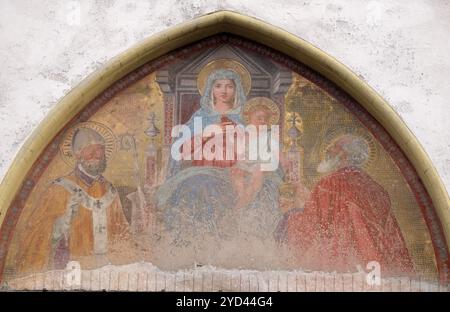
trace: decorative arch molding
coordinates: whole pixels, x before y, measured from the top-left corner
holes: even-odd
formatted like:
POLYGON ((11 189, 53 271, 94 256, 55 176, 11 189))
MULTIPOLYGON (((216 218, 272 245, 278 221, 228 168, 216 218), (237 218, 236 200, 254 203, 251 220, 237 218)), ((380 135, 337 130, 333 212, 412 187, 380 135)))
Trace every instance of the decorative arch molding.
POLYGON ((430 197, 432 210, 424 211, 425 220, 428 214, 438 222, 428 224, 433 242, 441 281, 448 281, 449 271, 448 250, 450 246, 450 200, 444 186, 430 160, 417 140, 394 110, 371 88, 346 67, 333 58, 309 43, 285 31, 270 25, 260 20, 229 11, 218 11, 179 25, 145 40, 109 61, 104 67, 90 75, 64 97, 47 116, 27 140, 19 152, 0 186, 0 222, 2 235, 0 245, 0 282, 3 261, 6 256, 9 241, 14 231, 15 219, 11 217, 20 209, 17 204, 21 199, 22 191, 29 193, 34 186, 28 178, 40 156, 58 134, 85 109, 99 97, 108 96, 108 88, 118 81, 146 64, 171 52, 213 36, 224 33, 247 39, 279 52, 304 65, 331 81, 350 96, 376 120, 387 132, 407 157, 420 179, 410 182, 424 185, 427 194, 423 195, 422 200, 427 201, 430 197))

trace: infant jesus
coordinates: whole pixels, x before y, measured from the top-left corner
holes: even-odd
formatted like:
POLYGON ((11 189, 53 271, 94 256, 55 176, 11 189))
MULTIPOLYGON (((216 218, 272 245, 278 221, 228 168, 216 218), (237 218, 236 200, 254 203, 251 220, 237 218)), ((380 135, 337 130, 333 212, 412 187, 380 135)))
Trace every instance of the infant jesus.
MULTIPOLYGON (((244 151, 237 151, 237 154, 243 158, 238 159, 233 167, 231 167, 231 178, 234 189, 237 195, 237 201, 235 207, 240 208, 247 206, 257 194, 263 185, 265 172, 261 169, 261 165, 275 160, 264 161, 266 160, 249 160, 249 136, 247 132, 245 134, 245 147, 244 151)), ((279 116, 279 110, 275 103, 270 99, 261 97, 251 99, 246 104, 243 111, 243 118, 247 124, 255 126, 258 134, 261 126, 267 126, 267 130, 270 130, 270 126, 278 122, 279 116)), ((275 140, 268 131, 268 140, 275 140)), ((270 141, 267 146, 271 146, 270 141)))

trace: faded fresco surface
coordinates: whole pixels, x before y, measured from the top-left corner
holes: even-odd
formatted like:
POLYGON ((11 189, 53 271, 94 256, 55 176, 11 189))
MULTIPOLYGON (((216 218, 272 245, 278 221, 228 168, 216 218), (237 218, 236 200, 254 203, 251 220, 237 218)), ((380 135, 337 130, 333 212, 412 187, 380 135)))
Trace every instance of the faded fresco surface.
MULTIPOLYGON (((120 274, 137 273, 136 288, 143 287, 140 271, 149 283, 148 270, 163 272, 183 272, 195 268, 218 268, 224 272, 247 271, 317 272, 351 274, 365 270, 370 261, 378 263, 383 277, 421 277, 433 282, 439 278, 439 266, 429 229, 417 199, 424 195, 412 189, 391 151, 396 148, 379 142, 379 134, 364 123, 363 112, 355 112, 315 80, 267 53, 260 53, 264 48, 227 41, 214 40, 176 53, 122 81, 118 92, 110 91, 87 109, 56 138, 34 169, 39 170, 20 211, 4 257, 2 279, 13 289, 48 287, 62 290, 67 279, 65 275, 38 275, 45 272, 63 272, 68 268, 97 273, 98 288, 121 289, 120 274), (262 171, 262 160, 212 160, 208 158, 175 160, 171 152, 176 139, 171 136, 174 125, 185 125, 193 131, 188 140, 194 142, 197 136, 193 122, 202 119, 202 130, 209 125, 228 126, 279 126, 280 139, 276 142, 279 153, 273 170, 262 171), (117 268, 114 283, 104 275, 106 267, 117 268)), ((223 274, 215 289, 233 289, 231 276, 226 282, 223 274)), ((92 285, 82 286, 81 275, 71 281, 83 289, 92 289, 92 285)), ((203 136, 199 147, 204 148, 211 138, 203 136)), ((197 153, 194 148, 181 150, 185 155, 197 153)), ((195 277, 189 289, 195 290, 195 277)), ((162 289, 154 279, 155 290, 162 289)), ((177 276, 172 281, 177 288, 177 276)))

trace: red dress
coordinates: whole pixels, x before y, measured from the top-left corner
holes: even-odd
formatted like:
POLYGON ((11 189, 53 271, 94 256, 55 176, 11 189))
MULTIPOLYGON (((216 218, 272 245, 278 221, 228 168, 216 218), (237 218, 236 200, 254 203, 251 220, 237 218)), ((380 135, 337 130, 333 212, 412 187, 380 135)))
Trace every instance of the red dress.
POLYGON ((355 270, 358 264, 364 269, 369 261, 379 261, 382 274, 408 274, 415 271, 398 224, 392 212, 388 193, 366 173, 359 168, 351 167, 345 167, 321 179, 315 187, 305 205, 304 211, 293 214, 287 219, 287 239, 300 265, 308 269, 324 271, 350 272, 355 270))
MULTIPOLYGON (((195 151, 194 137, 191 138, 191 166, 203 166, 218 167, 223 168, 232 167, 236 163, 237 155, 236 151, 236 147, 233 148, 234 152, 234 157, 230 160, 226 160, 226 135, 225 128, 227 125, 236 126, 237 124, 227 117, 222 115, 221 121, 219 126, 223 128, 223 155, 222 159, 214 159, 210 160, 203 158, 198 160, 194 159, 194 149, 195 151)), ((212 137, 203 137, 201 145, 202 152, 205 145, 208 141, 212 139, 212 137)))

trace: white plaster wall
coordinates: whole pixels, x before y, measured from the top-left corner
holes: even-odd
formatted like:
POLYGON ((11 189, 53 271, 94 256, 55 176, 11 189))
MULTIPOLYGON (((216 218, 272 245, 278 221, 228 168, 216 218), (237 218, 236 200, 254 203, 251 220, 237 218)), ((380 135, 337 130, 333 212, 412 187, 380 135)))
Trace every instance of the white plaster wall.
POLYGON ((450 84, 448 80, 450 71, 450 0, 338 0, 334 1, 320 0, 216 0, 212 1, 164 0, 0 0, 0 147, 0 179, 4 176, 14 157, 25 140, 59 99, 89 74, 111 58, 143 39, 176 24, 219 9, 229 9, 255 17, 280 27, 310 42, 348 66, 374 88, 393 106, 420 141, 431 158, 446 186, 450 191, 450 102, 450 84))

